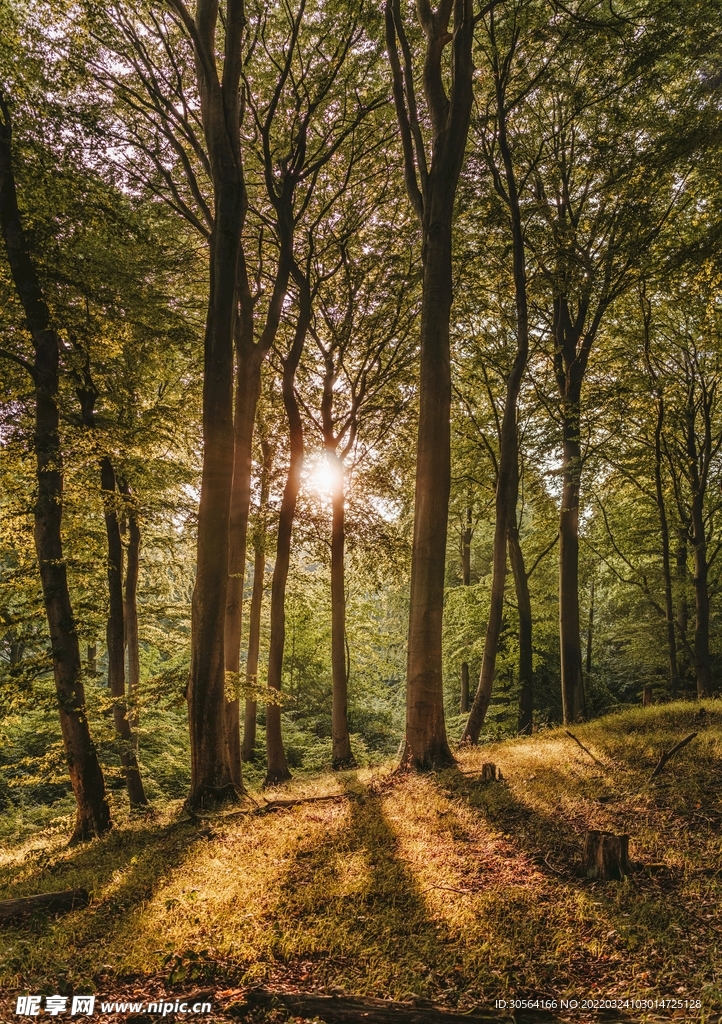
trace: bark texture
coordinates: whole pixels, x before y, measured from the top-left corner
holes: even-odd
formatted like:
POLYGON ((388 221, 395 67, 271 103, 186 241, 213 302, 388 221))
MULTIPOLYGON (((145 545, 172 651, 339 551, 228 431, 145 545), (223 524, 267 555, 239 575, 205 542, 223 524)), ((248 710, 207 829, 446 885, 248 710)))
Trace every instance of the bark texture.
MULTIPOLYGON (((228 588, 226 601, 224 635, 225 669, 237 678, 240 668, 240 649, 242 629, 242 610, 251 486, 253 429, 260 388, 261 354, 256 346, 237 345, 237 374, 234 417, 234 451, 233 480, 229 524, 228 588)), ((237 787, 242 788, 240 725, 240 699, 238 693, 229 693, 225 703, 225 721, 227 752, 233 780, 237 787)))
POLYGON ((534 693, 533 672, 533 624, 528 579, 516 521, 509 527, 508 538, 509 553, 515 585, 519 623, 519 710, 517 727, 519 735, 531 735, 533 727, 534 693))
MULTIPOLYGON (((262 435, 261 442, 263 456, 259 510, 259 519, 254 535, 254 575, 249 618, 249 630, 246 675, 247 684, 254 687, 257 683, 261 618, 264 586, 266 553, 265 549, 266 535, 265 518, 267 511, 271 464, 271 446, 267 438, 262 435)), ((254 760, 255 752, 257 717, 257 700, 249 695, 245 703, 244 728, 242 751, 243 762, 254 760)))
POLYGON ((385 9, 387 47, 392 71, 393 91, 404 155, 406 187, 422 229, 423 287, 420 342, 421 354, 418 433, 407 668, 407 704, 405 746, 401 763, 415 769, 427 769, 453 762, 445 730, 442 676, 442 625, 450 469, 450 415, 451 395, 449 325, 452 300, 452 220, 457 185, 466 147, 472 98, 473 5, 470 0, 453 0, 433 12, 427 2, 418 1, 417 12, 425 38, 424 90, 432 137, 431 156, 428 160, 416 106, 411 52, 404 28, 399 0, 387 0, 385 9), (449 97, 444 87, 444 49, 450 43, 452 51, 449 97))
POLYGON ((66 563, 64 559, 61 532, 63 505, 63 462, 59 431, 58 393, 60 348, 58 335, 52 327, 36 269, 29 250, 17 202, 16 186, 12 166, 12 133, 9 106, 0 94, 0 224, 13 280, 24 311, 34 350, 34 362, 30 363, 18 356, 17 360, 32 376, 35 394, 34 445, 37 469, 37 493, 34 511, 34 536, 52 648, 53 667, 63 741, 77 807, 74 840, 79 841, 107 831, 111 824, 103 776, 85 714, 85 701, 78 636, 68 588, 66 563))
MULTIPOLYGON (((284 405, 289 424, 290 454, 289 468, 283 494, 279 516, 276 557, 272 585, 271 610, 271 630, 268 671, 268 686, 280 691, 285 640, 285 595, 289 568, 292 531, 300 485, 304 454, 303 424, 295 391, 295 379, 311 317, 311 301, 307 283, 301 283, 299 290, 299 316, 292 346, 283 365, 282 390, 284 405)), ((268 761, 266 784, 270 785, 290 778, 282 737, 280 705, 268 703, 266 714, 267 757, 268 761)))
POLYGON ((234 454, 233 433, 233 344, 237 312, 237 275, 241 253, 241 234, 248 205, 240 147, 240 103, 241 47, 245 22, 243 0, 227 0, 224 19, 224 52, 220 79, 216 32, 219 11, 215 0, 198 0, 194 21, 181 0, 169 0, 184 24, 194 46, 203 127, 214 190, 213 223, 209 245, 209 293, 205 334, 202 432, 204 452, 198 520, 196 580, 192 600, 191 631, 191 664, 188 693, 191 752, 191 786, 187 805, 195 809, 235 795, 238 775, 231 766, 226 718, 224 630, 229 566, 229 526, 234 454))
MULTIPOLYGON (((118 740, 120 761, 131 808, 148 805, 137 761, 137 746, 131 725, 130 712, 126 690, 125 659, 126 628, 123 571, 124 556, 118 508, 116 475, 110 457, 103 454, 99 464, 107 547, 107 572, 109 607, 106 635, 108 658, 108 684, 113 702, 113 721, 118 740)), ((91 377, 89 356, 86 352, 82 384, 78 391, 83 423, 91 432, 96 430, 95 405, 97 394, 91 377)), ((137 581, 137 550, 133 569, 137 581)), ((137 619, 136 615, 135 630, 137 641, 137 619)))
POLYGON ((517 322, 516 352, 507 380, 504 408, 499 435, 499 456, 497 470, 494 537, 492 559, 492 583, 489 614, 479 684, 461 741, 476 743, 486 715, 492 692, 499 641, 502 625, 507 566, 507 547, 512 523, 516 528, 516 509, 518 494, 518 459, 517 405, 521 384, 528 360, 529 338, 525 244, 516 178, 507 136, 506 87, 506 63, 502 68, 494 49, 493 68, 496 89, 498 145, 502 160, 501 171, 492 159, 490 165, 497 190, 507 203, 513 243, 513 269, 517 322))
MULTIPOLYGON (((462 539, 462 584, 466 587, 470 585, 471 569, 472 512, 471 506, 466 509, 466 521, 462 539)), ((461 667, 461 682, 460 713, 465 714, 469 712, 470 704, 469 665, 465 660, 461 667)))
POLYGON ((589 830, 586 834, 582 859, 582 872, 588 878, 602 881, 613 880, 620 880, 630 875, 632 870, 628 853, 629 835, 615 835, 611 833, 598 830, 589 830))
POLYGON ((124 611, 128 704, 128 716, 131 727, 135 749, 137 750, 138 738, 135 730, 137 723, 137 705, 140 681, 140 661, 137 595, 140 560, 141 532, 131 490, 127 483, 123 483, 120 488, 128 503, 126 511, 127 515, 128 533, 124 595, 124 611))

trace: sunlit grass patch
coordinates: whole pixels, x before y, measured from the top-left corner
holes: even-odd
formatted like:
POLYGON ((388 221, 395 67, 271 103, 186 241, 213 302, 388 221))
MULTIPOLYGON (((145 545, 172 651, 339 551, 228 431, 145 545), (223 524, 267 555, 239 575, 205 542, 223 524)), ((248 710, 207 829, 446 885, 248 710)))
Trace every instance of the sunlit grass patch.
POLYGON ((711 1007, 719 999, 721 858, 722 709, 713 701, 701 707, 679 704, 616 715, 571 729, 593 758, 560 729, 459 753, 459 767, 424 776, 392 775, 390 766, 293 782, 254 801, 338 796, 265 813, 229 811, 184 821, 179 802, 148 818, 126 818, 108 837, 84 847, 67 848, 64 832, 49 830, 0 851, 2 897, 83 885, 93 891, 91 906, 55 920, 35 920, 0 934, 0 978, 6 987, 52 988, 60 983, 109 987, 109 979, 130 975, 163 975, 177 985, 273 982, 403 998, 413 993, 464 1007, 505 995, 701 995, 711 1007), (577 873, 584 832, 590 827, 630 833, 632 859, 648 866, 623 883, 591 883, 577 873), (652 783, 649 779, 660 752, 696 728, 700 734, 652 783), (503 782, 480 783, 480 765, 489 759, 502 767, 503 782))

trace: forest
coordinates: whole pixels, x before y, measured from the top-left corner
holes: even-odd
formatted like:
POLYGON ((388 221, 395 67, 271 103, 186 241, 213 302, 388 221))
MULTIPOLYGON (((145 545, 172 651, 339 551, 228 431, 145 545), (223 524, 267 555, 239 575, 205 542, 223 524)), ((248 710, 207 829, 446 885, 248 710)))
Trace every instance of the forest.
POLYGON ((722 1020, 722 796, 722 5, 716 0, 134 0, 0 0, 0 1010, 9 1019, 94 1013, 135 1024, 161 1019, 351 1022, 722 1020))

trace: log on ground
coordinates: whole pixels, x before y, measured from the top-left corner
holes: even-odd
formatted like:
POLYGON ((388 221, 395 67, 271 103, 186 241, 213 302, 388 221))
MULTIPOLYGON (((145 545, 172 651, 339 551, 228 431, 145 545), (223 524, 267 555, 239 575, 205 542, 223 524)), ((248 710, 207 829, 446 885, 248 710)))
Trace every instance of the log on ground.
POLYGON ((66 912, 74 909, 86 907, 89 903, 89 894, 87 890, 82 888, 41 894, 0 902, 0 922, 7 921, 32 914, 39 911, 50 913, 66 912))
MULTIPOLYGON (((503 1018, 489 1011, 455 1012, 423 1000, 401 1002, 368 997, 329 995, 316 992, 286 992, 257 988, 247 991, 244 1002, 229 1006, 226 1012, 236 1019, 243 1019, 255 1009, 284 1008, 294 1016, 304 1019, 319 1019, 326 1024, 414 1024, 499 1024, 503 1018)), ((557 1016, 549 1012, 538 1011, 528 1014, 515 1013, 514 1020, 518 1024, 526 1024, 559 1021, 557 1016)))

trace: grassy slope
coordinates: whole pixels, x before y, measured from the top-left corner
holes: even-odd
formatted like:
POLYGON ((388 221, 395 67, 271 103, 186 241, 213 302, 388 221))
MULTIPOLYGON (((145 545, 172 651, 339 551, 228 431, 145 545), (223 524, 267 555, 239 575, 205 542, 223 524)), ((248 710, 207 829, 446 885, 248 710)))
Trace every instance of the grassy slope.
POLYGON ((42 832, 20 846, 0 848, 0 898, 83 885, 94 892, 90 909, 0 932, 0 984, 11 989, 58 991, 58 985, 98 987, 107 996, 120 976, 173 974, 184 985, 216 982, 221 987, 264 981, 307 988, 318 986, 400 998, 412 993, 463 1008, 509 995, 703 997, 707 1009, 722 1008, 722 921, 718 915, 722 883, 722 705, 710 700, 703 705, 673 704, 614 715, 574 730, 605 767, 604 771, 560 729, 459 754, 459 769, 421 777, 391 777, 389 768, 290 784, 285 796, 346 791, 353 799, 303 806, 263 816, 216 817, 197 824, 181 821, 179 803, 150 819, 124 823, 103 840, 80 848, 65 847, 66 831, 42 832), (630 833, 632 859, 665 867, 641 872, 625 883, 591 883, 575 875, 584 832, 590 827, 630 833), (700 736, 676 757, 656 783, 647 781, 661 751, 694 729, 700 736), (483 786, 468 774, 488 759, 500 765, 506 781, 483 786), (618 799, 600 804, 600 794, 618 799))

